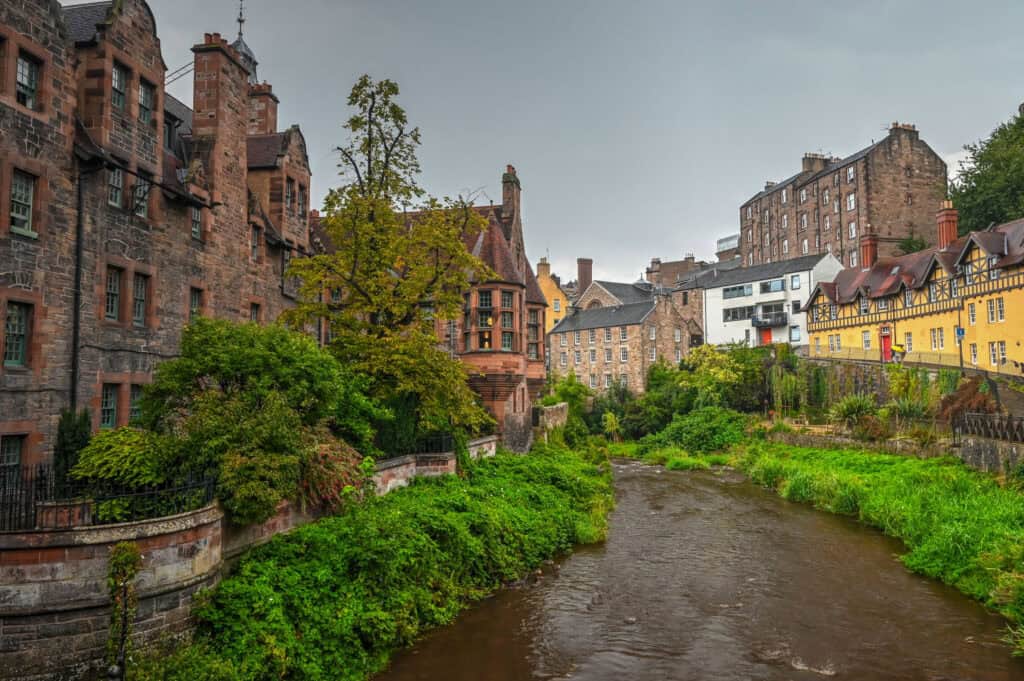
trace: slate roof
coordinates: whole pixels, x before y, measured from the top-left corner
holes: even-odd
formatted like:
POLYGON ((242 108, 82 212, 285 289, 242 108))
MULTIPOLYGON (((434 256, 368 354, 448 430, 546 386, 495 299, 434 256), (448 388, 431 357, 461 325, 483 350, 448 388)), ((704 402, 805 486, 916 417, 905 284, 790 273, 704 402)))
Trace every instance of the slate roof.
POLYGON ((594 283, 599 285, 620 301, 624 305, 648 301, 652 299, 654 295, 654 285, 642 286, 637 284, 614 282, 595 280, 594 283))
POLYGON ((165 93, 165 97, 164 108, 166 112, 182 123, 178 129, 180 135, 186 135, 191 134, 194 114, 192 109, 186 104, 169 93, 165 93))
POLYGON ((498 224, 493 221, 489 221, 488 226, 472 240, 472 246, 468 248, 472 254, 479 258, 493 270, 498 275, 496 281, 525 285, 525 280, 517 269, 511 252, 498 224))
POLYGON ((748 267, 735 267, 724 269, 712 267, 702 271, 692 278, 687 280, 679 289, 690 290, 700 288, 714 288, 744 283, 751 283, 780 277, 788 274, 811 270, 823 259, 830 256, 827 254, 813 254, 796 258, 748 267))
POLYGON ((580 310, 564 318, 549 333, 554 333, 619 326, 634 325, 642 323, 653 310, 655 305, 654 300, 617 306, 606 306, 585 310, 580 310))
POLYGON ((247 137, 247 163, 249 169, 266 168, 273 168, 277 166, 279 156, 286 154, 286 132, 280 132, 263 135, 251 135, 247 137))
POLYGON ((744 204, 763 197, 774 192, 791 183, 795 182, 798 186, 805 185, 825 175, 832 173, 841 168, 865 157, 874 149, 883 143, 888 138, 884 138, 844 158, 837 159, 827 164, 825 168, 821 170, 808 175, 803 179, 804 171, 799 172, 750 197, 744 204))
POLYGON ((61 7, 69 36, 76 44, 92 42, 97 32, 97 25, 105 23, 113 5, 112 1, 106 1, 86 4, 61 7))

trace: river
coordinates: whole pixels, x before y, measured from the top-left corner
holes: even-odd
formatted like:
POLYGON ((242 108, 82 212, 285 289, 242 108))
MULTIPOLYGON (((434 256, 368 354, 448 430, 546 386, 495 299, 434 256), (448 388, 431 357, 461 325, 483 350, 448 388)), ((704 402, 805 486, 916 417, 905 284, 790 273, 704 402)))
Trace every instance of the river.
POLYGON ((504 590, 463 614, 454 625, 433 631, 414 647, 398 654, 376 681, 515 681, 565 679, 588 681, 849 679, 854 680, 1024 680, 1024 661, 1011 657, 1009 648, 1000 642, 1006 623, 951 588, 909 573, 897 559, 901 544, 853 521, 788 502, 751 484, 735 471, 672 472, 631 462, 615 465, 617 507, 611 516, 609 538, 603 545, 580 548, 530 586, 504 590))

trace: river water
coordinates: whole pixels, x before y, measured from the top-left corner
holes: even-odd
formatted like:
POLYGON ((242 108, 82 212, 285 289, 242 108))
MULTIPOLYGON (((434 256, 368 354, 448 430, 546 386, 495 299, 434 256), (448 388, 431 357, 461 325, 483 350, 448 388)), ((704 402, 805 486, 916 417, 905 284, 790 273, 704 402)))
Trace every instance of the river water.
POLYGON ((563 679, 594 681, 802 679, 901 680, 1024 680, 1024 665, 1000 641, 1005 623, 953 589, 909 573, 896 559, 902 545, 852 521, 782 500, 731 471, 676 472, 632 463, 615 465, 617 503, 606 544, 579 549, 531 586, 504 590, 463 614, 454 625, 432 632, 411 649, 398 654, 376 681, 515 681, 563 679))

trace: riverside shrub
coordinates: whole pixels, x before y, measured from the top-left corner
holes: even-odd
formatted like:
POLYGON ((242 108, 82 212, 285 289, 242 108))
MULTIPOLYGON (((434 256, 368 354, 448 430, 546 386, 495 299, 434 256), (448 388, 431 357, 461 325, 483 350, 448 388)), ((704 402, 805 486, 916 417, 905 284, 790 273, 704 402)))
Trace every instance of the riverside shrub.
POLYGON ((643 438, 642 443, 659 447, 678 447, 695 454, 700 454, 723 450, 744 440, 749 418, 736 411, 721 407, 703 407, 684 414, 677 414, 665 429, 657 434, 643 438))
MULTIPOLYGON (((1024 496, 1014 490, 1000 487, 992 477, 969 469, 953 458, 919 459, 846 450, 828 450, 767 443, 753 443, 736 450, 741 468, 756 482, 773 489, 789 500, 812 504, 827 511, 852 516, 904 541, 909 551, 900 558, 912 571, 946 582, 1017 623, 1024 622, 1024 496)), ((1017 652, 1024 653, 1024 643, 1016 641, 1017 652)))
POLYGON ((581 456, 561 447, 539 445, 528 456, 504 455, 473 464, 464 476, 417 480, 409 487, 361 504, 350 505, 339 515, 277 537, 246 555, 233 575, 222 582, 195 611, 200 626, 193 645, 166 658, 142 664, 133 679, 147 681, 261 681, 273 679, 362 680, 383 667, 393 649, 410 644, 427 628, 450 622, 466 605, 578 544, 598 541, 606 535, 606 515, 613 502, 608 466, 589 463, 581 456))

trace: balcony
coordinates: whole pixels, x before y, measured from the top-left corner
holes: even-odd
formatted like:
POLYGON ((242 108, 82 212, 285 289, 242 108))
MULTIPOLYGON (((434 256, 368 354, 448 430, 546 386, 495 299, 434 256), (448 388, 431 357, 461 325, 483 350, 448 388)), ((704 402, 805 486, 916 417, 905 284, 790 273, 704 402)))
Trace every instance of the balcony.
POLYGON ((762 313, 751 318, 752 326, 756 328, 769 328, 785 326, 788 324, 788 314, 784 312, 776 312, 762 313))

